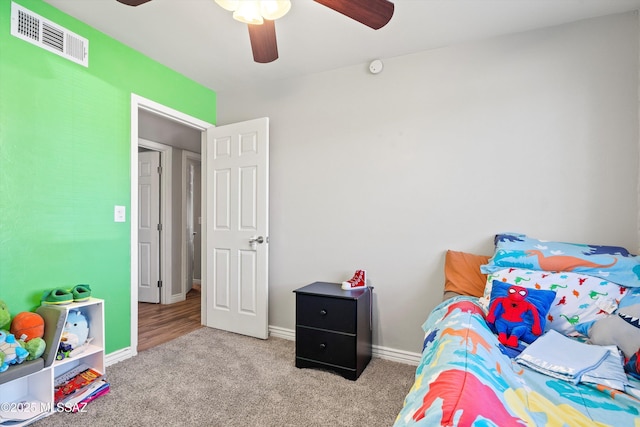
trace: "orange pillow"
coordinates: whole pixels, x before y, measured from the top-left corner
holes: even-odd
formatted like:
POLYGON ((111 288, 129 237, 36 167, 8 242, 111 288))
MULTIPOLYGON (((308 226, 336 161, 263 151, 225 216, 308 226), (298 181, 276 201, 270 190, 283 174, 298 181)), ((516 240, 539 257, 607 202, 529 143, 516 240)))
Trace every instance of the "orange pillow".
POLYGON ((451 291, 463 295, 482 297, 486 286, 487 275, 481 273, 480 266, 488 263, 490 256, 478 255, 462 252, 448 250, 445 257, 445 291, 451 291))

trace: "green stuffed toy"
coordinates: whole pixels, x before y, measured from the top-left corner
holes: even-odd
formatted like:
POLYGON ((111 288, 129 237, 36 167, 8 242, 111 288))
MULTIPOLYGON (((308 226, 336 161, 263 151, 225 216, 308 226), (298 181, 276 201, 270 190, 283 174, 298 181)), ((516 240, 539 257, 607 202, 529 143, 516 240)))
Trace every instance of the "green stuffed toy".
MULTIPOLYGON (((10 324, 10 314, 6 303, 2 300, 0 300, 0 331, 4 330, 8 331, 10 324)), ((0 352, 0 366, 3 366, 6 355, 1 349, 0 352)))
POLYGON ((0 332, 5 339, 1 339, 2 343, 2 349, 0 349, 0 372, 6 369, 8 363, 7 356, 9 356, 12 360, 11 364, 20 363, 25 360, 34 360, 42 356, 46 348, 46 344, 42 337, 42 333, 37 333, 37 336, 21 339, 23 337, 17 337, 11 346, 7 341, 8 337, 10 341, 12 336, 10 330, 12 325, 10 313, 7 304, 2 300, 0 300, 0 332), (14 358, 14 351, 18 352, 19 357, 14 358), (26 357, 22 349, 26 350, 26 357), (10 356, 5 352, 10 351, 10 356), (19 350, 17 350, 18 347, 23 347, 19 350), (9 344, 11 349, 8 348, 9 344))
POLYGON ((11 320, 11 318, 7 304, 2 300, 0 300, 0 330, 4 330, 9 331, 11 320))
POLYGON ((40 337, 36 337, 26 342, 19 340, 19 342, 25 350, 29 353, 26 359, 28 361, 34 360, 42 356, 46 348, 46 344, 44 340, 40 337))

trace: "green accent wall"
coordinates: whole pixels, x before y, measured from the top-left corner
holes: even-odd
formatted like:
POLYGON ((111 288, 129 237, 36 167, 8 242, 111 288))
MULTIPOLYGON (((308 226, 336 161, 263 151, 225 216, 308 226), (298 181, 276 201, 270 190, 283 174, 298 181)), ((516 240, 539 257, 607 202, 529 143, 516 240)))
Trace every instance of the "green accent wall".
POLYGON ((10 35, 11 0, 0 0, 0 298, 6 302, 13 316, 22 311, 33 311, 39 304, 43 292, 59 287, 70 288, 79 283, 90 284, 95 297, 105 299, 106 353, 130 346, 130 135, 131 93, 136 94, 213 124, 216 120, 216 93, 39 0, 18 0, 17 3, 89 40, 89 68, 82 66, 10 35), (114 222, 114 204, 127 207, 127 222, 114 222))

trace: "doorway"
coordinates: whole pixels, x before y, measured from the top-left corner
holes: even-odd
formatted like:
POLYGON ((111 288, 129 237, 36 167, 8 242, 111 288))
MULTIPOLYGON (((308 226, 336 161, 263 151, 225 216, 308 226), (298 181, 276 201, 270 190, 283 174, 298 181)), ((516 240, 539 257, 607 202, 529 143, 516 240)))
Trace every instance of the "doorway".
POLYGON ((138 209, 139 213, 138 230, 138 255, 139 265, 138 288, 138 302, 161 303, 160 292, 162 281, 162 269, 163 265, 161 245, 163 238, 161 211, 162 190, 160 177, 161 173, 161 160, 162 152, 148 148, 141 143, 138 150, 138 209))
MULTIPOLYGON (((131 225, 131 354, 137 354, 139 345, 139 316, 138 289, 140 266, 138 255, 139 202, 138 185, 138 146, 144 132, 140 125, 151 117, 161 123, 171 125, 171 129, 187 129, 197 134, 198 151, 201 151, 203 132, 212 125, 132 93, 131 106, 131 207, 130 211, 131 225)), ((153 304, 157 310, 169 309, 173 310, 181 309, 180 304, 194 301, 187 297, 186 278, 186 269, 182 267, 187 257, 184 253, 183 247, 187 247, 187 242, 182 242, 184 233, 175 233, 178 229, 185 230, 182 226, 184 219, 182 212, 183 207, 178 203, 165 203, 169 206, 163 218, 164 242, 164 250, 161 242, 161 251, 166 255, 172 252, 178 257, 169 258, 163 257, 162 268, 163 285, 161 289, 161 304, 153 304), (167 272, 166 267, 180 266, 167 272), (173 233, 167 230, 173 225, 173 233), (175 295, 182 295, 182 301, 175 295), (176 239, 171 239, 172 235, 176 235, 176 239), (176 303, 164 305, 170 302, 176 303)), ((206 321, 206 289, 201 289, 199 303, 195 310, 200 312, 197 328, 206 321)), ((169 162, 167 169, 163 164, 163 170, 168 176, 175 166, 179 168, 179 157, 171 164, 171 160, 178 151, 182 151, 184 146, 172 151, 170 156, 161 156, 169 162)), ((175 325, 167 325, 160 315, 157 323, 164 323, 155 325, 155 335, 164 335, 158 328, 164 328, 180 331, 180 335, 185 333, 183 328, 175 325)), ((177 172, 172 175, 178 178, 177 182, 181 183, 183 174, 177 172)), ((161 131, 162 135, 166 137, 172 135, 173 130, 161 131)), ((168 318, 177 318, 176 314, 166 313, 168 318)), ((167 182, 167 191, 176 185, 167 182)), ((163 183, 167 179, 163 173, 163 183)), ((158 125, 155 130, 160 127, 165 125, 158 125)), ((180 183, 177 188, 182 188, 180 183)), ((155 136, 150 137, 157 140, 155 136)))
POLYGON ((184 288, 187 292, 194 288, 200 289, 202 279, 201 256, 202 229, 201 186, 201 154, 183 150, 182 155, 182 183, 183 229, 185 233, 183 240, 182 259, 182 267, 184 283, 184 288))

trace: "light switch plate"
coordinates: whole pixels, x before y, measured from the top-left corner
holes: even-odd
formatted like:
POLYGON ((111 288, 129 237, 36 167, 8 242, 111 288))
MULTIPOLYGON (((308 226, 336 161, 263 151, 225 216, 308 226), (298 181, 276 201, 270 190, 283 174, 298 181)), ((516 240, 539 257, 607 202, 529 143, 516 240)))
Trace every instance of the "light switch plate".
POLYGON ((117 222, 125 222, 126 220, 126 207, 124 206, 120 206, 116 205, 114 208, 114 221, 117 222))

